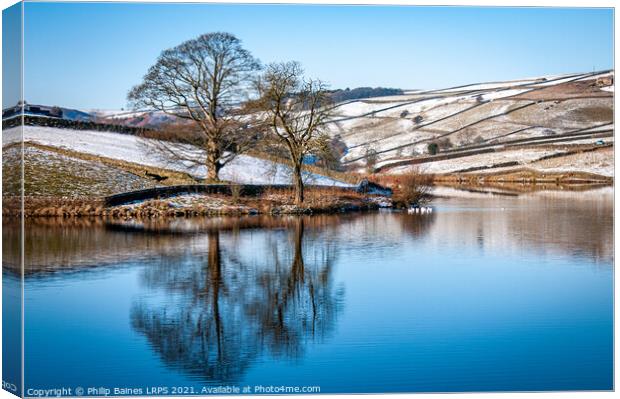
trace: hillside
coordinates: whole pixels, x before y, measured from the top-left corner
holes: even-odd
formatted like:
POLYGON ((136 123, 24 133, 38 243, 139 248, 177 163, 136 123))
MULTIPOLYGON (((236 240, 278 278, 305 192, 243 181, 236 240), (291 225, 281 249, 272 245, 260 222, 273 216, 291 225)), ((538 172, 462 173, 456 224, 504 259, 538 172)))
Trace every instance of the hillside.
MULTIPOLYGON (((403 173, 415 166, 431 173, 447 174, 511 167, 526 167, 541 171, 577 171, 613 176, 613 153, 608 147, 613 144, 613 119, 614 71, 603 71, 539 77, 509 81, 480 83, 435 90, 426 90, 370 89, 369 93, 380 93, 379 97, 343 100, 336 105, 333 118, 326 128, 337 144, 343 166, 352 171, 364 172, 370 169, 387 174, 403 173), (600 140, 604 143, 600 152, 582 155, 583 151, 599 150, 600 140), (371 169, 368 164, 368 154, 376 154, 371 169), (437 154, 429 154, 429 145, 436 145, 437 154), (551 157, 559 157, 552 162, 543 162, 551 157), (403 94, 388 95, 390 91, 403 94)), ((170 116, 159 112, 109 111, 93 111, 98 121, 137 127, 156 127, 171 121, 170 116)))
MULTIPOLYGON (((370 89, 362 93, 377 93, 378 97, 342 101, 335 106, 334 115, 327 129, 341 155, 340 162, 351 172, 394 174, 405 173, 415 168, 430 173, 459 178, 465 175, 510 174, 525 170, 543 174, 584 173, 613 178, 613 115, 614 71, 598 72, 541 77, 509 81, 481 83, 435 90, 370 89), (368 154, 374 154, 374 160, 369 163, 368 154), (391 92, 403 94, 386 95, 391 92)), ((84 130, 60 129, 52 127, 26 126, 25 141, 50 147, 41 151, 57 148, 117 160, 127 160, 146 167, 165 169, 189 175, 191 179, 202 179, 206 173, 205 167, 173 165, 148 153, 143 140, 129 134, 84 130)), ((287 166, 243 154, 222 170, 222 179, 246 183, 287 183, 291 177, 287 166)), ((89 114, 73 110, 81 115, 91 115, 94 124, 107 123, 111 126, 156 127, 171 121, 170 116, 159 112, 121 111, 94 111, 89 114)), ((307 179, 317 184, 340 185, 345 183, 308 172, 307 179)), ((152 181, 134 182, 128 184, 139 187, 151 185, 152 181)), ((10 133, 4 133, 3 144, 10 142, 10 133)))
POLYGON ((367 153, 376 153, 375 171, 387 173, 403 173, 414 165, 434 173, 462 172, 472 168, 491 169, 515 162, 520 166, 574 170, 613 175, 613 152, 608 150, 594 156, 602 162, 592 162, 592 156, 581 157, 576 154, 583 150, 589 150, 602 140, 606 146, 613 143, 613 71, 553 76, 502 82, 483 83, 430 91, 409 91, 402 95, 345 102, 337 106, 334 121, 329 126, 330 133, 344 148, 341 160, 348 168, 363 169, 367 167, 367 153), (566 163, 559 158, 549 166, 537 161, 566 153, 566 163), (437 155, 429 154, 429 144, 437 144, 437 155))
MULTIPOLYGON (((182 163, 171 163, 153 150, 149 144, 151 140, 128 134, 94 131, 65 129, 36 126, 25 126, 23 131, 24 141, 24 158, 26 181, 26 193, 34 195, 58 195, 62 196, 107 195, 127 191, 164 185, 197 183, 206 177, 206 168, 202 165, 189 165, 182 163)), ((222 169, 219 175, 223 180, 247 184, 289 184, 291 180, 291 171, 288 165, 246 155, 240 155, 222 169)), ((3 158, 4 166, 19 162, 21 151, 15 144, 19 143, 21 131, 17 128, 3 130, 3 158)), ((324 186, 346 186, 350 184, 307 171, 304 176, 308 184, 324 186)), ((9 192, 17 192, 18 176, 7 172, 3 178, 9 192)))

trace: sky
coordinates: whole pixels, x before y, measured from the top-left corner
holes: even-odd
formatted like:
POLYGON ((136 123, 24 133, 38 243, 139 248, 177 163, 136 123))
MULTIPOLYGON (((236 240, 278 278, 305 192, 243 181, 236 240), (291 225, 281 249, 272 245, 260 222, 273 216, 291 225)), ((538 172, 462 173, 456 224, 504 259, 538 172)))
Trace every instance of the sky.
POLYGON ((21 4, 19 3, 3 10, 2 15, 3 20, 2 29, 2 57, 3 61, 2 76, 2 105, 3 109, 15 105, 21 97, 21 81, 20 77, 22 69, 21 66, 21 35, 22 31, 21 16, 21 4))
POLYGON ((224 31, 235 34, 247 49, 264 63, 293 60, 301 62, 308 76, 325 80, 333 88, 377 86, 411 89, 431 89, 478 82, 516 79, 534 76, 613 69, 613 9, 440 7, 398 6, 251 5, 216 4, 92 3, 25 3, 24 28, 24 97, 29 103, 64 106, 82 109, 119 109, 127 106, 126 96, 131 87, 137 84, 162 51, 207 32, 224 31))

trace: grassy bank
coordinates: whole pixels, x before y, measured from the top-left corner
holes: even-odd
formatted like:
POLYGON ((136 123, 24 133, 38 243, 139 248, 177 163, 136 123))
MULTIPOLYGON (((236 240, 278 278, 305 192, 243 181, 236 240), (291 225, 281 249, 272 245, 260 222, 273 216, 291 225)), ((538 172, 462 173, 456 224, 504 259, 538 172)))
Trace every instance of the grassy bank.
MULTIPOLYGON (((217 194, 199 194, 181 195, 168 198, 155 199, 127 205, 107 207, 102 199, 85 197, 73 198, 49 196, 45 197, 24 197, 24 216, 29 217, 87 217, 100 216, 120 218, 142 217, 146 218, 264 214, 313 214, 371 210, 379 208, 380 198, 349 191, 326 188, 315 188, 306 190, 306 199, 302 207, 294 206, 294 196, 292 190, 269 190, 257 196, 240 196, 233 191, 233 195, 217 194)), ((19 197, 3 197, 3 216, 20 216, 19 197)))

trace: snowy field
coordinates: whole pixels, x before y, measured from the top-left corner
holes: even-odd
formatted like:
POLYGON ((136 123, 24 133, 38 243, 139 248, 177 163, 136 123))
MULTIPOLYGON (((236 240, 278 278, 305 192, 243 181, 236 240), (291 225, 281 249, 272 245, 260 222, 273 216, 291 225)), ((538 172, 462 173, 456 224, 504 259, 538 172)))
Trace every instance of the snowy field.
MULTIPOLYGON (((173 170, 188 173, 198 178, 206 178, 207 170, 205 166, 196 166, 188 164, 171 163, 160 155, 150 151, 148 145, 149 139, 143 139, 132 135, 104 132, 75 130, 33 126, 25 126, 23 132, 25 141, 113 159, 131 162, 148 166, 173 170)), ((247 184, 289 184, 291 180, 291 169, 286 165, 245 155, 240 155, 224 167, 220 172, 220 179, 247 184)), ((307 183, 326 186, 351 186, 346 183, 313 173, 306 173, 304 177, 307 183)), ((3 146, 20 141, 20 128, 14 128, 3 131, 3 146)), ((202 153, 201 149, 193 148, 193 152, 202 153)))
POLYGON ((596 151, 569 155, 565 157, 548 159, 535 162, 529 165, 534 169, 543 172, 588 172, 610 177, 614 177, 614 159, 613 148, 606 148, 596 151))
POLYGON ((419 168, 428 173, 449 173, 471 168, 489 167, 508 162, 517 162, 522 166, 540 159, 545 156, 558 154, 566 151, 551 149, 536 149, 530 148, 528 149, 522 149, 497 152, 474 155, 466 157, 437 161, 411 166, 403 166, 390 169, 389 174, 396 174, 405 173, 414 169, 419 168))
POLYGON ((573 154, 546 159, 540 159, 547 156, 565 153, 567 150, 555 149, 540 149, 530 148, 474 155, 469 157, 458 158, 410 166, 403 166, 388 170, 390 174, 406 173, 417 168, 426 173, 435 173, 439 174, 456 172, 470 168, 483 167, 489 168, 473 172, 478 174, 485 173, 508 172, 517 168, 526 167, 541 172, 587 172, 609 177, 614 177, 614 159, 613 148, 604 148, 596 151, 573 154), (516 166, 491 168, 505 162, 519 162, 516 166))
MULTIPOLYGON (((613 99, 609 97, 574 97, 558 101, 554 99, 526 99, 519 97, 531 91, 577 81, 594 81, 599 78, 613 76, 614 72, 592 73, 547 76, 503 82, 480 83, 442 90, 428 91, 406 91, 404 95, 363 99, 344 103, 335 109, 337 123, 328 124, 329 133, 343 141, 348 147, 341 159, 345 163, 352 162, 363 166, 365 153, 371 149, 378 152, 379 161, 395 158, 405 158, 426 153, 428 144, 436 137, 444 140, 449 139, 452 145, 456 147, 491 141, 497 136, 499 141, 561 134, 613 121, 603 111, 613 109, 613 99)), ((605 92, 613 92, 613 86, 591 89, 605 92)), ((560 94, 565 86, 559 86, 560 94)))

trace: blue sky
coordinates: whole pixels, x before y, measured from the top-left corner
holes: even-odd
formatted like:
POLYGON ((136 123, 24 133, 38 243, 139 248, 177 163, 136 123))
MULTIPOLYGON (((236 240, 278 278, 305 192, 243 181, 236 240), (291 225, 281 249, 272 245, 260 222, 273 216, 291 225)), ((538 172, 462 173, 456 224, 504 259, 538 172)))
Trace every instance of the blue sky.
POLYGON ((21 37, 22 27, 21 23, 22 19, 21 4, 19 3, 3 10, 2 15, 3 20, 2 29, 2 55, 3 59, 2 78, 2 109, 15 105, 21 97, 21 81, 20 77, 21 71, 21 37))
POLYGON ((263 62, 295 60, 302 62, 308 75, 326 80, 333 88, 372 86, 408 88, 438 88, 475 82, 512 79, 531 76, 608 69, 613 68, 613 9, 597 9, 439 7, 186 4, 43 3, 25 4, 25 99, 29 102, 89 109, 93 108, 112 109, 126 107, 126 94, 133 84, 137 84, 161 51, 206 32, 225 31, 233 33, 243 41, 245 47, 263 62))

